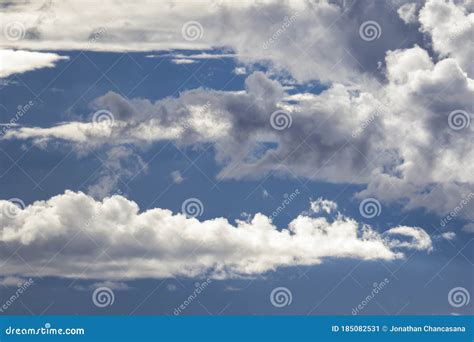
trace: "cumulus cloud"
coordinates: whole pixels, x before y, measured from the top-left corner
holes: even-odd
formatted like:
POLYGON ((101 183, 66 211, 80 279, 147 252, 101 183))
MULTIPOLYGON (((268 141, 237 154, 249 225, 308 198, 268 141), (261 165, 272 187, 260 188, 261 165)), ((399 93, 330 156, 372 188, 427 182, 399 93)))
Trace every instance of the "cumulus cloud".
MULTIPOLYGON (((115 115, 115 121, 105 128, 92 122, 69 122, 46 128, 18 127, 10 129, 2 139, 31 139, 39 145, 57 139, 71 142, 81 151, 126 144, 147 145, 164 140, 172 140, 183 146, 207 143, 214 144, 217 162, 222 166, 217 178, 224 179, 259 178, 268 174, 296 176, 319 181, 367 185, 358 197, 374 197, 384 202, 401 202, 405 209, 425 208, 442 215, 451 211, 466 193, 474 191, 474 162, 472 112, 474 85, 472 78, 472 7, 467 2, 431 1, 420 4, 418 18, 425 39, 421 39, 418 27, 395 20, 383 2, 321 2, 315 4, 304 2, 277 3, 269 2, 229 4, 204 7, 197 18, 196 3, 160 6, 160 14, 154 6, 143 6, 131 12, 128 4, 116 4, 111 15, 115 20, 105 24, 98 23, 100 9, 79 8, 88 13, 89 28, 105 25, 104 36, 89 43, 86 25, 74 25, 74 17, 59 15, 55 24, 65 28, 60 33, 46 20, 26 25, 25 39, 6 43, 12 46, 34 48, 50 42, 49 48, 113 50, 133 50, 170 49, 184 46, 192 50, 221 46, 230 48, 234 57, 243 65, 259 62, 268 66, 270 73, 255 72, 247 77, 243 91, 219 91, 200 88, 183 92, 176 98, 167 98, 154 102, 142 98, 126 99, 111 91, 93 102, 95 109, 107 108, 115 115), (324 90, 317 94, 302 92, 290 95, 283 84, 270 76, 286 73, 296 82, 316 80, 325 84, 324 90), (359 26, 372 14, 379 19, 382 39, 368 43, 359 37, 359 26), (198 21, 204 31, 201 39, 185 39, 182 26, 190 20, 198 21), (288 123, 286 130, 275 129, 271 121, 274 112, 283 113, 288 123), (457 111, 467 123, 458 130, 451 118, 457 111), (430 38, 437 55, 432 56, 424 44, 430 38), (299 53, 298 45, 305 47, 305 53, 299 53), (146 24, 152 19, 159 26, 146 24), (365 73, 375 69, 375 75, 365 73), (57 39, 64 34, 68 39, 57 39)), ((401 5, 396 1, 400 16, 406 21, 413 22, 417 8, 410 2, 401 5)), ((29 4, 21 4, 4 14, 6 23, 16 19, 16 8, 28 13, 37 11, 29 4)), ((169 54, 169 58, 194 60, 220 55, 207 53, 169 54)), ((51 5, 51 10, 63 13, 71 10, 65 3, 51 5)))
POLYGON ((358 2, 334 1, 309 2, 301 0, 284 2, 264 1, 222 2, 218 4, 211 2, 184 2, 166 1, 159 4, 151 2, 139 5, 112 0, 102 1, 91 8, 87 6, 79 6, 73 1, 50 2, 45 9, 34 2, 10 3, 9 10, 0 12, 0 30, 7 31, 14 27, 13 35, 0 36, 0 46, 17 49, 40 50, 74 50, 127 51, 202 50, 218 47, 230 49, 243 64, 264 63, 277 70, 286 69, 297 79, 301 81, 316 79, 326 82, 333 81, 352 83, 368 70, 373 70, 387 49, 394 49, 407 40, 413 42, 421 39, 417 29, 407 27, 401 22, 391 20, 391 9, 379 1, 358 2), (358 34, 360 25, 370 17, 375 17, 383 26, 383 38, 368 52, 365 43, 358 34), (108 19, 104 19, 103 13, 107 13, 108 19))
POLYGON ((440 1, 432 0, 427 2, 420 12, 419 19, 422 25, 422 29, 429 34, 432 40, 434 49, 443 56, 447 56, 455 58, 464 71, 472 78, 474 75, 474 66, 472 62, 474 59, 474 49, 472 48, 474 33, 474 15, 472 5, 469 1, 463 1, 455 2, 451 0, 447 1, 440 1))
POLYGON ((328 258, 351 258, 363 260, 394 260, 403 258, 405 249, 428 250, 432 249, 430 237, 420 227, 399 227, 390 229, 386 234, 380 234, 368 225, 362 225, 350 218, 339 215, 331 222, 325 218, 300 215, 290 222, 287 228, 279 230, 273 225, 270 218, 262 214, 257 214, 249 221, 237 221, 233 224, 223 217, 202 221, 164 209, 156 208, 141 212, 137 204, 119 195, 111 196, 100 202, 80 192, 67 191, 63 194, 53 197, 46 201, 37 201, 18 211, 9 211, 10 201, 0 201, 0 235, 2 270, 3 276, 52 276, 97 279, 106 279, 112 281, 149 277, 156 278, 179 276, 189 277, 206 276, 221 278, 255 275, 286 266, 319 264, 328 258), (390 238, 393 234, 408 237, 408 242, 390 238))
POLYGON ((19 73, 23 73, 34 70, 44 68, 51 68, 55 66, 57 61, 70 59, 66 56, 61 56, 55 53, 33 52, 29 51, 5 49, 0 49, 0 77, 7 77, 19 73))
POLYGON ((416 12, 417 8, 416 7, 416 3, 408 3, 404 4, 398 8, 397 12, 402 20, 407 24, 412 24, 416 22, 417 22, 417 17, 416 12))
POLYGON ((324 212, 327 214, 329 214, 336 210, 337 210, 337 203, 336 203, 332 201, 321 198, 316 199, 318 200, 312 201, 310 203, 311 211, 318 214, 324 212))

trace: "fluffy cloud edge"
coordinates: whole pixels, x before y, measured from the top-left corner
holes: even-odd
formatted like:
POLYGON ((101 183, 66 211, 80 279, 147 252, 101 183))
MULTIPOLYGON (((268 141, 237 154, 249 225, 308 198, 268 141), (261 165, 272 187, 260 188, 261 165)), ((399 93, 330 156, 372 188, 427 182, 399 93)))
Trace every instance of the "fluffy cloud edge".
POLYGON ((61 60, 68 60, 69 56, 61 56, 55 53, 49 53, 20 50, 4 49, 0 49, 0 78, 5 78, 10 76, 44 68, 51 68, 55 67, 56 63, 61 60))
POLYGON ((97 201, 84 193, 69 191, 44 201, 37 201, 20 209, 11 202, 0 199, 0 256, 4 277, 52 276, 70 278, 112 280, 116 281, 143 278, 194 277, 202 276, 223 279, 264 274, 282 267, 317 265, 331 258, 346 258, 368 261, 384 260, 389 261, 405 258, 404 250, 429 251, 433 248, 430 237, 422 228, 405 226, 392 228, 383 233, 379 233, 371 227, 338 213, 331 219, 300 214, 283 229, 278 229, 267 216, 258 213, 247 220, 238 220, 233 224, 221 217, 201 221, 196 218, 165 209, 155 208, 140 212, 138 204, 120 195, 116 195, 97 201))

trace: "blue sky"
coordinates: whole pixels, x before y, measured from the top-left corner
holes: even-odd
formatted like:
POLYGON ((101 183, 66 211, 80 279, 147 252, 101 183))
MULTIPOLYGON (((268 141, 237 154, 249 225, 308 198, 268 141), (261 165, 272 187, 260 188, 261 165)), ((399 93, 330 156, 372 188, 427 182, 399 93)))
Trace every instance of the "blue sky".
POLYGON ((227 3, 203 4, 205 10, 196 18, 192 5, 170 6, 157 14, 168 18, 150 31, 156 4, 133 15, 122 25, 120 5, 109 3, 115 22, 100 22, 98 14, 81 13, 85 21, 82 28, 66 7, 53 3, 4 6, 2 14, 5 23, 20 29, 20 39, 4 28, 0 52, 3 60, 0 121, 5 128, 0 139, 1 275, 0 302, 9 303, 3 314, 172 314, 183 304, 180 314, 198 315, 327 314, 360 314, 472 314, 472 302, 453 305, 452 290, 460 288, 465 300, 473 291, 472 195, 474 191, 471 112, 474 89, 462 21, 473 10, 467 5, 393 1, 383 6, 368 1, 365 6, 337 3, 323 4, 312 14, 300 3, 249 4, 234 8, 227 3), (460 22, 447 39, 431 22, 440 16, 460 22), (115 299, 104 307, 96 304, 96 289, 103 289, 115 299), (190 198, 199 206, 197 217, 182 206, 190 198), (30 278, 33 284, 13 302, 10 298, 30 278), (185 24, 194 24, 198 38, 186 36, 185 24), (272 291, 280 288, 285 297, 280 308, 272 291), (367 21, 379 35, 374 38, 362 30, 367 21), (244 16, 247 26, 239 31, 233 26, 244 16), (287 120, 279 130, 274 113, 287 120), (65 28, 57 37, 50 25, 65 28), (462 120, 460 129, 452 119, 457 114, 462 120), (28 108, 18 117, 18 105, 28 108), (221 21, 229 31, 223 38, 221 21), (361 207, 368 200, 374 207, 361 207), (260 25, 259 18, 271 24, 260 25))

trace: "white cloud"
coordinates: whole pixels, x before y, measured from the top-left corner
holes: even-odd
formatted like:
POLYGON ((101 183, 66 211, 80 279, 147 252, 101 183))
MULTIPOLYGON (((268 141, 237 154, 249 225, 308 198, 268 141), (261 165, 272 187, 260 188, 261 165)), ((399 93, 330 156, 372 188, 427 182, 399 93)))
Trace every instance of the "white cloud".
POLYGON ((420 228, 415 227, 401 226, 397 226, 399 227, 392 228, 385 232, 388 237, 389 235, 388 245, 394 248, 396 247, 401 248, 408 248, 418 250, 423 250, 432 251, 432 242, 430 237, 427 232, 420 228), (408 238, 408 240, 400 240, 393 238, 394 235, 408 238))
POLYGON ((455 4, 452 0, 445 1, 429 0, 421 10, 419 15, 419 19, 422 25, 422 30, 430 35, 432 40, 434 49, 443 56, 447 56, 455 58, 463 69, 471 78, 474 77, 474 49, 472 48, 474 33, 474 13, 472 13, 472 5, 469 9, 469 1, 460 1, 455 4))
POLYGON ((170 60, 173 61, 171 62, 178 65, 183 64, 192 64, 196 63, 196 61, 192 59, 187 59, 181 58, 183 59, 174 59, 170 60))
MULTIPOLYGON (((121 3, 111 6, 105 1, 98 4, 99 8, 76 8, 80 13, 84 11, 84 25, 77 25, 76 16, 65 15, 76 7, 66 2, 52 4, 50 10, 56 13, 55 23, 36 19, 40 15, 30 3, 14 6, 0 16, 7 23, 25 19, 25 38, 4 44, 24 48, 122 50, 127 49, 143 51, 184 47, 192 50, 214 47, 230 47, 233 53, 166 53, 173 58, 194 60, 199 59, 234 57, 243 65, 259 62, 269 67, 269 74, 254 73, 247 78, 243 92, 217 91, 201 88, 181 93, 178 98, 167 98, 154 102, 139 98, 128 100, 110 92, 96 100, 97 108, 107 108, 116 115, 114 124, 104 128, 91 123, 70 122, 47 128, 23 127, 9 129, 4 139, 33 139, 38 145, 56 139, 71 141, 82 151, 105 146, 126 144, 147 145, 163 140, 172 140, 181 145, 214 143, 217 161, 221 166, 220 179, 258 178, 268 174, 296 176, 314 180, 339 183, 366 184, 367 188, 359 193, 359 197, 375 197, 384 202, 401 202, 405 209, 424 208, 442 215, 450 211, 467 191, 474 191, 473 124, 458 132, 449 127, 448 116, 452 111, 463 110, 471 118, 474 89, 471 40, 473 13, 467 2, 428 1, 420 8, 419 19, 425 38, 431 38, 437 56, 431 56, 420 38, 414 46, 406 39, 420 34, 418 27, 391 20, 393 13, 381 2, 374 2, 367 6, 354 2, 344 4, 321 2, 314 4, 296 1, 288 3, 250 2, 205 6, 189 3, 139 7, 121 3), (281 76, 287 74, 298 83, 316 79, 329 87, 319 94, 302 93, 289 95, 282 83, 269 79, 269 75, 281 76), (382 27, 381 41, 363 42, 358 35, 359 25, 374 13, 382 27), (291 128, 278 132, 269 124, 270 114, 277 110, 286 110, 292 118, 291 128), (186 40, 182 35, 181 26, 191 20, 199 21, 203 28, 203 40, 186 40), (380 77, 386 77, 382 82, 364 73, 379 64, 380 77), (100 6, 112 8, 109 22, 103 24, 100 6), (91 43, 90 30, 102 27, 103 34, 91 43), (281 28, 286 19, 295 17, 293 21, 281 28), (412 48, 398 49, 401 42, 412 48), (267 142, 277 146, 269 150, 267 142)), ((416 12, 411 2, 400 7, 399 14, 411 22, 416 12)))
POLYGON ((416 3, 408 3, 404 4, 398 8, 397 12, 402 20, 407 24, 412 24, 417 22, 416 7, 416 3))
POLYGON ((329 214, 334 211, 337 210, 337 203, 334 202, 329 200, 326 200, 322 198, 318 198, 317 200, 313 201, 311 201, 310 205, 312 212, 319 214, 320 213, 324 212, 327 214, 329 214))
POLYGON ((403 23, 394 23, 389 19, 393 14, 381 3, 376 2, 368 6, 352 2, 309 2, 298 0, 285 2, 261 1, 222 2, 218 5, 208 2, 184 2, 166 1, 158 3, 150 2, 140 5, 112 0, 101 1, 93 6, 79 6, 74 1, 67 0, 59 2, 52 2, 39 9, 35 2, 9 4, 9 10, 0 12, 0 29, 5 32, 14 25, 18 29, 15 35, 0 35, 0 45, 8 48, 38 50, 157 51, 222 49, 227 52, 218 57, 208 54, 192 57, 181 57, 185 59, 235 57, 244 64, 263 63, 277 70, 287 69, 294 78, 303 81, 318 79, 323 82, 334 81, 352 83, 367 69, 371 69, 383 55, 383 49, 375 48, 371 57, 367 53, 366 46, 358 34, 359 26, 368 17, 375 17, 386 25, 384 29, 384 46, 395 48, 408 38, 403 23), (196 36, 187 37, 185 28, 188 23, 195 23, 196 36))
POLYGON ((66 56, 61 56, 55 53, 34 52, 28 51, 4 49, 0 49, 0 77, 7 77, 17 73, 23 73, 34 70, 44 68, 53 68, 57 61, 70 59, 66 56))
POLYGON ((158 278, 177 276, 193 277, 205 275, 220 278, 255 275, 286 266, 319 264, 327 258, 352 258, 364 260, 394 260, 404 257, 403 249, 428 250, 432 249, 430 237, 420 228, 404 227, 392 228, 385 237, 366 225, 361 225, 352 219, 340 215, 332 221, 301 215, 292 220, 286 229, 278 230, 267 216, 258 213, 249 221, 237 221, 235 225, 223 217, 200 221, 164 209, 154 208, 141 213, 137 204, 118 195, 98 201, 82 193, 67 191, 63 194, 53 197, 46 201, 37 201, 12 215, 7 201, 0 201, 0 240, 3 246, 0 254, 3 276, 51 276, 96 279, 115 281, 145 277, 158 278), (389 238, 393 234, 403 235, 411 239, 404 242, 389 238))
POLYGON ((178 170, 174 170, 176 171, 172 171, 171 174, 172 179, 175 184, 181 184, 184 180, 183 176, 182 176, 180 171, 178 170))
POLYGON ((19 287, 27 281, 26 279, 19 277, 13 276, 9 276, 0 279, 0 284, 1 286, 10 287, 19 287))
POLYGON ((444 239, 450 241, 454 240, 456 237, 456 233, 454 232, 444 232, 446 233, 442 233, 441 236, 444 239))

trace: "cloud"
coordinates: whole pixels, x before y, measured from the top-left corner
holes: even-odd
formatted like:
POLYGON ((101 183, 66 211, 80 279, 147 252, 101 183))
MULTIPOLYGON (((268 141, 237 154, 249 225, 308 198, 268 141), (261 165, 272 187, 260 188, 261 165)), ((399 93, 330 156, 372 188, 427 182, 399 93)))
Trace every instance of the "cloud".
POLYGON ((187 59, 181 58, 183 59, 171 59, 172 63, 180 65, 178 64, 192 64, 196 63, 196 61, 192 59, 187 59))
POLYGON ((444 239, 450 241, 454 240, 456 237, 456 233, 454 232, 444 232, 446 233, 442 233, 441 236, 444 239))
POLYGON ((171 174, 172 179, 175 184, 181 184, 184 180, 183 176, 182 176, 180 171, 176 170, 174 171, 172 171, 171 174))
POLYGON ((174 214, 169 210, 156 208, 141 212, 137 204, 121 196, 117 195, 98 201, 82 193, 67 191, 63 194, 53 197, 46 201, 37 201, 19 211, 8 210, 10 202, 0 201, 0 234, 2 270, 3 276, 52 276, 117 281, 144 277, 159 278, 178 276, 190 277, 209 276, 220 278, 255 275, 274 270, 279 267, 301 265, 313 265, 321 263, 328 258, 350 258, 364 260, 393 260, 404 258, 404 249, 428 250, 432 248, 428 234, 418 227, 401 227, 389 229, 385 237, 367 225, 362 225, 350 218, 339 215, 333 221, 301 215, 292 220, 286 229, 278 230, 267 216, 257 213, 249 222, 237 220, 235 226, 223 217, 202 221, 179 214, 174 214), (404 242, 390 238, 394 233, 411 239, 404 242))
POLYGON ((20 50, 0 49, 0 77, 7 77, 15 74, 22 73, 43 68, 53 68, 59 60, 67 60, 70 58, 66 56, 61 56, 55 53, 33 52, 20 50))
POLYGON ((408 3, 404 4, 398 8, 397 12, 402 20, 407 24, 412 24, 417 22, 416 7, 416 3, 408 3))
MULTIPOLYGON (((109 0, 98 2, 93 9, 86 6, 78 6, 73 1, 51 2, 47 8, 39 8, 35 2, 14 3, 9 6, 9 10, 0 12, 1 30, 12 34, 0 36, 0 45, 8 48, 34 50, 148 51, 199 50, 209 50, 216 47, 229 52, 221 54, 234 56, 244 64, 263 63, 276 70, 287 70, 298 81, 318 80, 325 82, 334 81, 352 83, 368 70, 373 70, 387 49, 395 49, 406 41, 412 42, 419 41, 421 36, 416 28, 408 27, 400 21, 390 20, 393 15, 391 8, 378 1, 362 3, 345 1, 321 2, 292 1, 284 2, 262 1, 224 2, 217 5, 211 2, 180 2, 168 1, 158 4, 152 2, 140 5, 109 0), (370 17, 375 17, 383 26, 383 38, 368 51, 366 43, 359 36, 359 26, 370 17), (108 14, 104 20, 103 12, 108 14)), ((216 58, 209 54, 201 58, 216 58)), ((200 58, 188 56, 182 58, 191 59, 200 58)))
POLYGON ((472 49, 474 30, 474 15, 472 5, 469 7, 469 1, 462 1, 455 3, 451 0, 447 1, 441 1, 431 0, 426 2, 425 6, 420 11, 419 18, 423 32, 428 32, 432 40, 434 49, 444 57, 448 56, 456 59, 464 71, 472 78, 474 75, 474 66, 472 62, 474 59, 474 49, 472 49))
POLYGON ((5 277, 0 279, 0 284, 1 286, 10 287, 19 287, 28 280, 22 278, 13 276, 14 277, 5 277))
MULTIPOLYGON (((214 145, 216 160, 221 167, 218 179, 256 179, 267 175, 300 177, 317 181, 367 185, 357 197, 374 197, 383 202, 399 202, 406 209, 425 208, 440 215, 450 212, 467 192, 474 191, 474 162, 472 112, 473 96, 471 33, 473 14, 467 2, 429 1, 420 6, 418 17, 424 37, 420 36, 419 27, 393 19, 393 13, 382 2, 374 1, 362 5, 358 2, 330 3, 323 2, 253 3, 204 7, 198 12, 194 3, 160 7, 160 13, 152 6, 143 6, 132 12, 126 3, 113 6, 112 20, 106 24, 98 22, 100 10, 81 9, 88 13, 89 28, 105 26, 104 37, 95 41, 92 48, 84 39, 87 25, 74 25, 75 19, 65 15, 56 16, 64 29, 60 32, 45 20, 29 25, 24 38, 8 44, 33 48, 51 40, 67 49, 85 48, 103 50, 125 49, 150 50, 160 46, 170 50, 181 44, 192 50, 214 47, 229 47, 233 53, 166 53, 171 58, 194 60, 230 56, 237 58, 240 66, 260 62, 268 67, 269 73, 255 72, 248 76, 243 91, 219 91, 200 88, 183 92, 176 98, 167 98, 152 102, 143 98, 126 99, 111 91, 92 102, 95 110, 108 109, 116 119, 106 127, 93 122, 69 122, 46 128, 30 127, 12 127, 2 139, 31 139, 39 145, 58 139, 68 141, 82 152, 119 145, 149 146, 159 141, 170 140, 182 146, 210 143, 214 145), (300 85, 313 80, 324 84, 323 90, 316 94, 307 92, 289 94, 280 78, 285 74, 300 85), (381 38, 371 43, 359 37, 359 27, 373 13, 381 29, 381 38), (203 41, 183 38, 182 25, 193 20, 201 24, 203 41), (466 124, 458 128, 451 119, 457 112, 466 124), (277 128, 271 117, 284 119, 289 127, 277 128), (431 39, 436 55, 430 55, 432 49, 423 47, 426 39, 431 39), (153 31, 147 23, 163 16, 153 31), (125 22, 124 13, 134 13, 125 22), (68 39, 59 40, 57 35, 67 35, 68 39), (365 70, 375 70, 369 76, 365 70), (299 53, 303 45, 305 53, 299 53)), ((416 14, 412 3, 406 3, 399 8, 400 15, 411 22, 416 14)), ((70 12, 69 6, 54 3, 51 9, 59 14, 70 12)), ((6 23, 19 19, 14 6, 6 15, 6 23)), ((37 10, 25 3, 17 8, 28 14, 37 10)))
POLYGON ((105 281, 93 283, 87 286, 79 284, 73 286, 74 289, 78 291, 92 291, 98 288, 102 287, 106 287, 113 290, 122 291, 133 289, 129 285, 124 282, 117 281, 113 281, 105 280, 105 281))
POLYGON ((474 191, 474 152, 472 148, 472 124, 458 130, 453 129, 449 114, 459 109, 469 115, 470 102, 474 94, 474 83, 463 71, 455 59, 447 58, 434 63, 426 51, 418 46, 408 49, 389 51, 386 57, 386 71, 387 83, 367 90, 358 90, 336 83, 319 94, 301 93, 288 96, 282 84, 261 72, 255 72, 247 77, 244 91, 219 91, 200 88, 183 92, 176 98, 166 98, 153 102, 141 98, 126 99, 111 91, 94 101, 93 105, 110 111, 115 117, 113 123, 105 127, 92 122, 70 122, 47 128, 23 127, 11 128, 2 139, 31 139, 38 144, 57 139, 69 141, 81 151, 115 145, 133 144, 137 146, 150 145, 158 141, 171 140, 182 146, 210 143, 215 144, 216 160, 221 166, 218 179, 256 179, 268 174, 297 176, 313 180, 337 183, 366 184, 367 188, 358 194, 360 198, 375 197, 384 202, 401 202, 407 210, 422 207, 442 215, 454 208, 466 191, 474 191), (274 114, 280 113, 288 122, 288 127, 275 130, 274 114))
POLYGON ((318 198, 317 200, 313 201, 310 202, 311 211, 318 214, 324 212, 327 214, 329 214, 334 211, 337 210, 337 203, 334 202, 329 200, 326 200, 322 198, 318 198))

